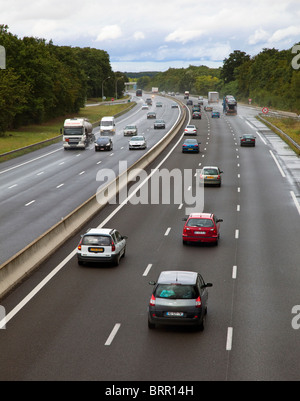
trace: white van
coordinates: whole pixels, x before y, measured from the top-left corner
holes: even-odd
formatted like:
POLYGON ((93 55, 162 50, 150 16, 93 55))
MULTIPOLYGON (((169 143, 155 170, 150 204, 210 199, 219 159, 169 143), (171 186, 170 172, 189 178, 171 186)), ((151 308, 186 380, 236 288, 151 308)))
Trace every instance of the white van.
POLYGON ((115 134, 115 120, 113 116, 106 116, 108 117, 103 117, 100 122, 100 135, 115 134))

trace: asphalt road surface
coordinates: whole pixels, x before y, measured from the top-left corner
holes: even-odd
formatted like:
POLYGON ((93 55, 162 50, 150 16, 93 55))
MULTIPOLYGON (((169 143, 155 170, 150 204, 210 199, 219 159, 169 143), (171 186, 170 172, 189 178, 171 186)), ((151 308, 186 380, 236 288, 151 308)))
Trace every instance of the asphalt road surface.
MULTIPOLYGON (((240 381, 245 380, 296 381, 300 380, 300 329, 292 322, 299 322, 293 308, 300 304, 299 233, 299 160, 264 126, 256 127, 255 110, 239 106, 237 116, 225 116, 221 113, 221 119, 212 119, 209 112, 203 112, 202 120, 192 120, 198 128, 198 139, 201 143, 200 154, 182 154, 181 147, 184 137, 180 134, 147 171, 148 176, 157 167, 171 171, 177 169, 193 176, 192 185, 180 187, 176 181, 170 185, 171 201, 166 204, 139 204, 138 199, 151 198, 151 178, 125 206, 109 205, 85 227, 105 226, 118 228, 121 233, 128 236, 127 251, 119 266, 78 266, 75 254, 80 235, 73 237, 25 281, 1 302, 8 318, 5 329, 0 330, 0 380, 21 381, 41 380, 140 381, 240 381), (206 281, 214 284, 209 290, 208 314, 204 331, 200 332, 190 328, 160 327, 150 331, 147 325, 147 310, 152 288, 147 282, 157 279, 160 271, 170 269, 199 271, 206 281), (183 245, 181 235, 189 200, 197 191, 199 168, 204 165, 217 165, 224 171, 222 187, 204 188, 204 212, 213 212, 222 219, 220 245, 183 245), (257 145, 253 148, 240 148, 238 135, 251 132, 257 135, 257 145)), ((57 162, 58 151, 53 159, 53 164, 57 162)), ((76 156, 64 154, 64 158, 76 156)))

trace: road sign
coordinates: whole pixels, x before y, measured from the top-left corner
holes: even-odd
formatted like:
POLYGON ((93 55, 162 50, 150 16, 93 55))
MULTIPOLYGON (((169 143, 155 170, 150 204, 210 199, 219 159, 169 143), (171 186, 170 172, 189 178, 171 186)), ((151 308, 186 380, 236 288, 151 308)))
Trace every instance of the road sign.
POLYGON ((270 111, 269 110, 268 107, 263 107, 262 110, 263 113, 266 114, 270 111))

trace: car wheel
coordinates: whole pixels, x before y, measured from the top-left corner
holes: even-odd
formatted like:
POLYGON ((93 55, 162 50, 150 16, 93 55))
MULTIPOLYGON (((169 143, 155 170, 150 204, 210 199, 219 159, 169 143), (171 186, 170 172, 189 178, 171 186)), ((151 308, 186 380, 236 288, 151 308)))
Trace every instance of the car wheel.
POLYGON ((148 319, 148 328, 151 329, 155 329, 155 324, 150 322, 148 319))
POLYGON ((207 314, 204 314, 204 315, 201 322, 198 327, 199 331, 204 331, 205 325, 205 315, 207 314))
POLYGON ((121 259, 120 252, 116 257, 114 265, 117 266, 120 264, 120 257, 121 259))
POLYGON ((79 261, 78 259, 78 265, 82 266, 83 265, 83 261, 79 261))

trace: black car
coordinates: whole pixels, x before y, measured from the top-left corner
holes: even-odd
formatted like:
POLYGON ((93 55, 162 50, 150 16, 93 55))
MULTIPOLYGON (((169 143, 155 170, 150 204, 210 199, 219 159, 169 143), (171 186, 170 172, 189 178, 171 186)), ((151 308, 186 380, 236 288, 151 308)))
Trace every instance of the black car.
POLYGON ((201 112, 199 111, 194 111, 192 115, 192 119, 201 119, 202 117, 201 112))
POLYGON ((95 141, 95 151, 108 150, 108 151, 113 149, 113 143, 111 138, 110 137, 102 136, 95 141))
POLYGON ((186 104, 189 105, 193 105, 193 101, 191 100, 187 100, 186 104))
POLYGON ((256 137, 252 134, 245 134, 240 137, 240 146, 253 146, 254 148, 256 141, 256 137))
POLYGON ((211 287, 212 283, 206 283, 200 273, 191 271, 162 271, 159 276, 157 283, 153 281, 149 283, 155 286, 151 296, 148 311, 148 327, 151 329, 155 328, 156 324, 171 325, 188 325, 195 326, 203 331, 207 310, 208 292, 207 287, 211 287))
POLYGON ((165 127, 165 121, 160 119, 161 120, 156 120, 154 123, 154 129, 164 129, 165 127))

